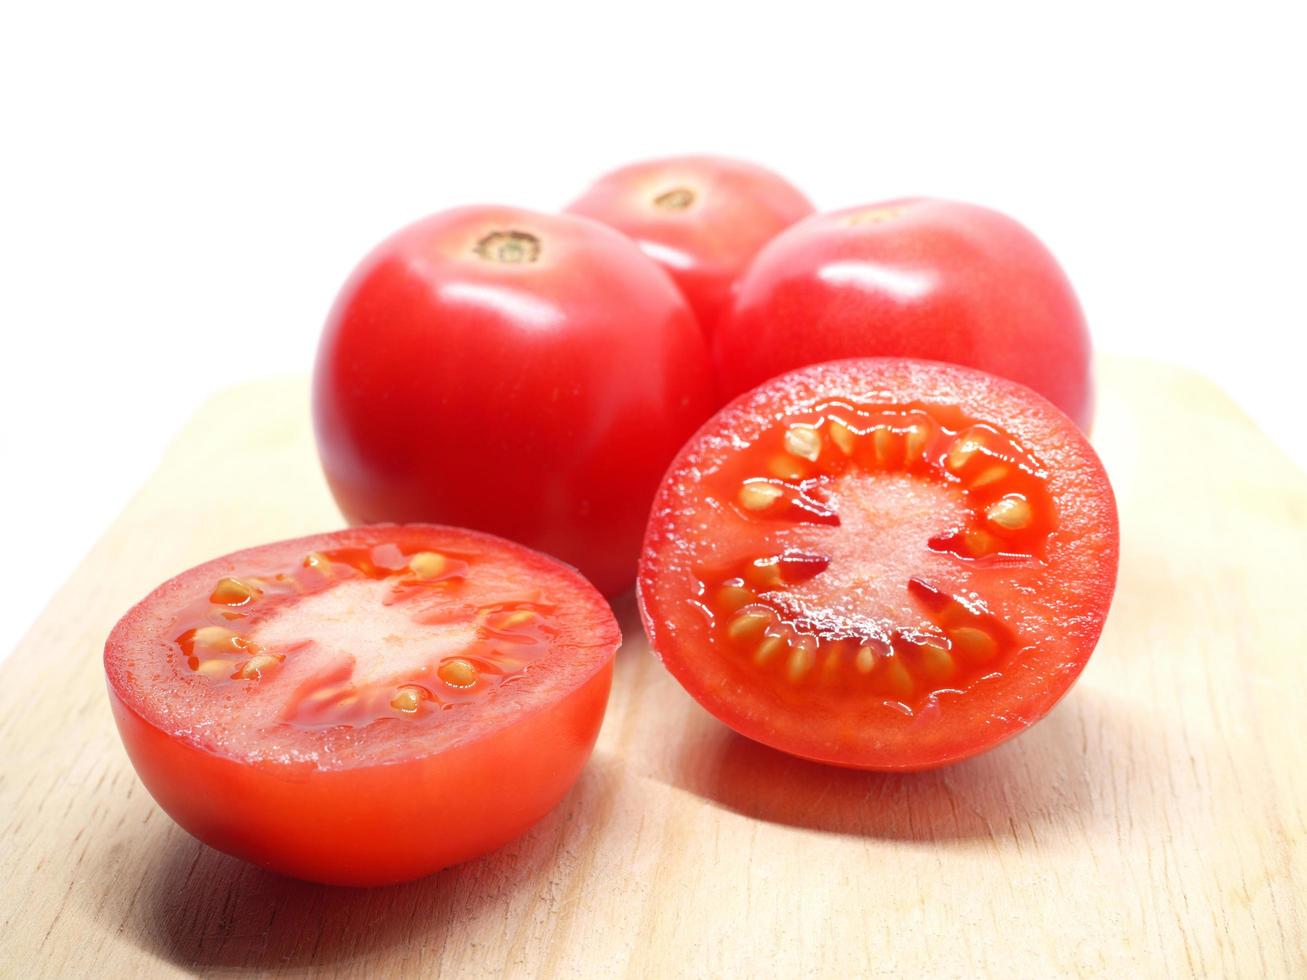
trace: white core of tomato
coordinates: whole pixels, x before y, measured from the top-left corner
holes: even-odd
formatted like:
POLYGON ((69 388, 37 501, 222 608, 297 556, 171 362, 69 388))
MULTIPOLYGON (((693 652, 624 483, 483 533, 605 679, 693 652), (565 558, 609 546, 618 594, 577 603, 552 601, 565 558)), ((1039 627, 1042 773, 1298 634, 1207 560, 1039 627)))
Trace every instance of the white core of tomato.
POLYGON ((370 581, 347 581, 281 608, 245 635, 271 653, 288 653, 287 665, 318 672, 346 661, 353 665, 351 681, 360 686, 393 682, 400 684, 433 670, 442 659, 462 654, 475 637, 475 625, 469 622, 425 623, 414 620, 434 611, 432 604, 411 601, 386 605, 382 600, 390 587, 370 581))
POLYGON ((926 543, 934 536, 964 525, 969 513, 960 490, 908 474, 855 473, 844 476, 831 487, 830 506, 840 516, 840 527, 798 524, 788 531, 774 533, 772 543, 829 558, 830 564, 810 581, 787 586, 775 594, 777 604, 788 616, 818 621, 834 632, 845 630, 875 633, 875 623, 908 626, 926 625, 927 619, 907 590, 908 578, 916 574, 930 581, 964 583, 970 578, 967 567, 952 556, 932 552, 926 543))

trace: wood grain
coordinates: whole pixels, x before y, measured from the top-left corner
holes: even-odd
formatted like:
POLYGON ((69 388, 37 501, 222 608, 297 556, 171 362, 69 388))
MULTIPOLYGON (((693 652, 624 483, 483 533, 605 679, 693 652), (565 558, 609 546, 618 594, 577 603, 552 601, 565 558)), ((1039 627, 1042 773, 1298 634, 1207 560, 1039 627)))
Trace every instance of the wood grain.
POLYGON ((1102 643, 1077 688, 1040 726, 987 756, 940 772, 911 776, 866 775, 806 764, 744 741, 708 718, 647 654, 630 601, 618 604, 627 630, 609 715, 593 760, 573 793, 530 834, 494 855, 410 885, 369 891, 321 888, 274 876, 198 845, 159 811, 134 778, 108 714, 99 659, 104 638, 119 614, 160 580, 219 552, 339 525, 311 450, 302 381, 264 382, 220 394, 194 419, 114 526, 80 563, 0 673, 0 875, 0 973, 7 977, 263 974, 511 976, 1307 976, 1303 897, 1307 880, 1303 608, 1307 579, 1307 480, 1208 381, 1160 364, 1103 361, 1097 442, 1115 481, 1124 527, 1119 593, 1102 643))

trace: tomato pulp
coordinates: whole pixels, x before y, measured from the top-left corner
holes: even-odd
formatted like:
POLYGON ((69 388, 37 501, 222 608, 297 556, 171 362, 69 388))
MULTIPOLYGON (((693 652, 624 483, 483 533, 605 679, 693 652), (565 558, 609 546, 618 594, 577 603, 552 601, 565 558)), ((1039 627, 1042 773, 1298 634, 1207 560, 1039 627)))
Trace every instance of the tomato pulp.
POLYGON ((604 713, 620 631, 604 599, 571 569, 517 545, 479 533, 430 525, 369 527, 271 544, 210 561, 163 584, 124 616, 106 642, 105 665, 113 711, 128 754, 151 795, 185 830, 214 847, 284 874, 326 883, 372 885, 416 878, 490 851, 522 833, 556 804, 576 779, 592 748, 604 713))
POLYGON ((736 280, 759 249, 782 230, 814 211, 806 196, 778 174, 749 162, 720 157, 697 155, 648 160, 619 168, 600 178, 566 210, 607 223, 630 237, 670 274, 685 295, 706 333, 711 335, 730 302, 736 280))
POLYGON ((740 280, 734 305, 714 335, 714 356, 723 395, 732 397, 782 372, 808 364, 847 357, 892 356, 940 360, 974 367, 1020 382, 1045 396, 1087 431, 1092 417, 1091 341, 1078 300, 1059 264, 1039 240, 1016 221, 995 211, 965 203, 928 199, 907 199, 812 216, 777 236, 760 253, 740 280))
POLYGON ((1021 731, 1047 713, 1077 677, 1097 642, 1114 588, 1118 553, 1117 517, 1111 488, 1097 456, 1071 421, 1036 393, 1006 380, 952 365, 897 359, 856 359, 813 366, 779 377, 731 403, 703 427, 674 462, 657 496, 644 550, 638 588, 645 625, 655 652, 684 687, 716 716, 746 736, 796 755, 852 767, 889 770, 927 769, 974 755, 1021 731))
POLYGON ((552 554, 576 566, 607 595, 631 586, 650 501, 668 461, 717 404, 706 347, 692 314, 670 279, 627 238, 595 221, 499 207, 466 207, 431 216, 396 234, 365 260, 342 291, 328 319, 318 351, 313 388, 314 420, 323 467, 337 501, 351 523, 432 521, 489 531, 552 554))

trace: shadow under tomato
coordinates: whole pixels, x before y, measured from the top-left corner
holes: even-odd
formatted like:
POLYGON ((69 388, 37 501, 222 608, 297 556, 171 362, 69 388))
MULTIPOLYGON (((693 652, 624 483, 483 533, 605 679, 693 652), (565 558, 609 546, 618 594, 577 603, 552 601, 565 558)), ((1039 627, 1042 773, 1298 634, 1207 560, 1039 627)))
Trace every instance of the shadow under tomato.
POLYGON ((298 971, 338 968, 350 964, 364 973, 414 973, 434 971, 450 938, 477 932, 471 923, 485 915, 497 919, 500 929, 513 929, 513 912, 554 880, 558 851, 573 847, 594 815, 585 811, 606 805, 612 795, 611 778, 602 768, 591 766, 560 805, 521 838, 484 857, 410 883, 369 889, 316 885, 272 873, 209 848, 160 819, 151 829, 168 843, 156 862, 144 872, 138 891, 125 888, 100 910, 107 923, 120 928, 143 949, 178 966, 205 971, 257 970, 298 971))
POLYGON ((877 773, 838 768, 793 757, 740 736, 702 712, 694 724, 705 729, 688 735, 671 774, 674 784, 739 814, 775 823, 838 834, 933 843, 985 839, 1017 835, 1030 826, 1068 820, 1086 824, 1094 817, 1102 783, 1111 779, 1111 759, 1095 750, 1096 732, 1116 727, 1103 697, 1074 692, 1039 724, 984 755, 940 769, 914 773, 877 773))

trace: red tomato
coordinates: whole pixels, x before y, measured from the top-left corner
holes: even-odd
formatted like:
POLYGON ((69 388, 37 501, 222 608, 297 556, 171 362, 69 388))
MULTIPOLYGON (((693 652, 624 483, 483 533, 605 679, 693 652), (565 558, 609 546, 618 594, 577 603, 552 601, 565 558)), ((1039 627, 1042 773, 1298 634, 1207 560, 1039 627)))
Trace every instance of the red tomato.
POLYGON ((758 250, 779 232, 814 211, 810 202, 801 192, 777 174, 748 162, 710 156, 687 156, 652 160, 625 166, 602 177, 566 210, 598 220, 624 232, 669 272, 683 292, 709 336, 729 304, 735 282, 758 250))
POLYGON ((552 808, 572 785, 590 753, 604 713, 620 631, 604 599, 571 569, 512 543, 473 532, 431 525, 377 526, 270 544, 213 560, 166 582, 124 616, 108 639, 104 656, 111 703, 128 754, 151 795, 184 829, 212 846, 270 869, 322 883, 372 885, 411 879, 488 852, 517 836, 552 808))
POLYGON ((1118 531, 1113 493, 1098 458, 1070 420, 1029 389, 980 372, 940 363, 893 359, 830 362, 779 377, 731 403, 703 427, 672 464, 654 506, 637 585, 645 623, 655 652, 687 690, 718 718, 748 737, 799 756, 862 769, 909 770, 940 766, 984 751, 1039 720, 1070 687, 1094 648, 1110 603, 1117 571, 1118 531))
POLYGON ((740 281, 734 306, 715 334, 714 356, 724 396, 733 396, 782 372, 811 363, 846 357, 893 356, 934 359, 975 367, 1019 382, 1041 393, 1087 430, 1092 416, 1091 345, 1084 318, 1068 279, 1047 249, 1025 227, 997 212, 969 204, 931 199, 909 199, 815 216, 795 225, 764 248, 740 281))
POLYGON ((689 309, 667 276, 625 237, 595 221, 498 207, 467 207, 431 216, 397 233, 366 258, 340 294, 321 339, 314 379, 314 411, 319 450, 329 483, 347 519, 354 523, 436 521, 490 531, 558 556, 577 567, 608 595, 631 586, 649 504, 668 461, 716 404, 706 346, 689 309))

